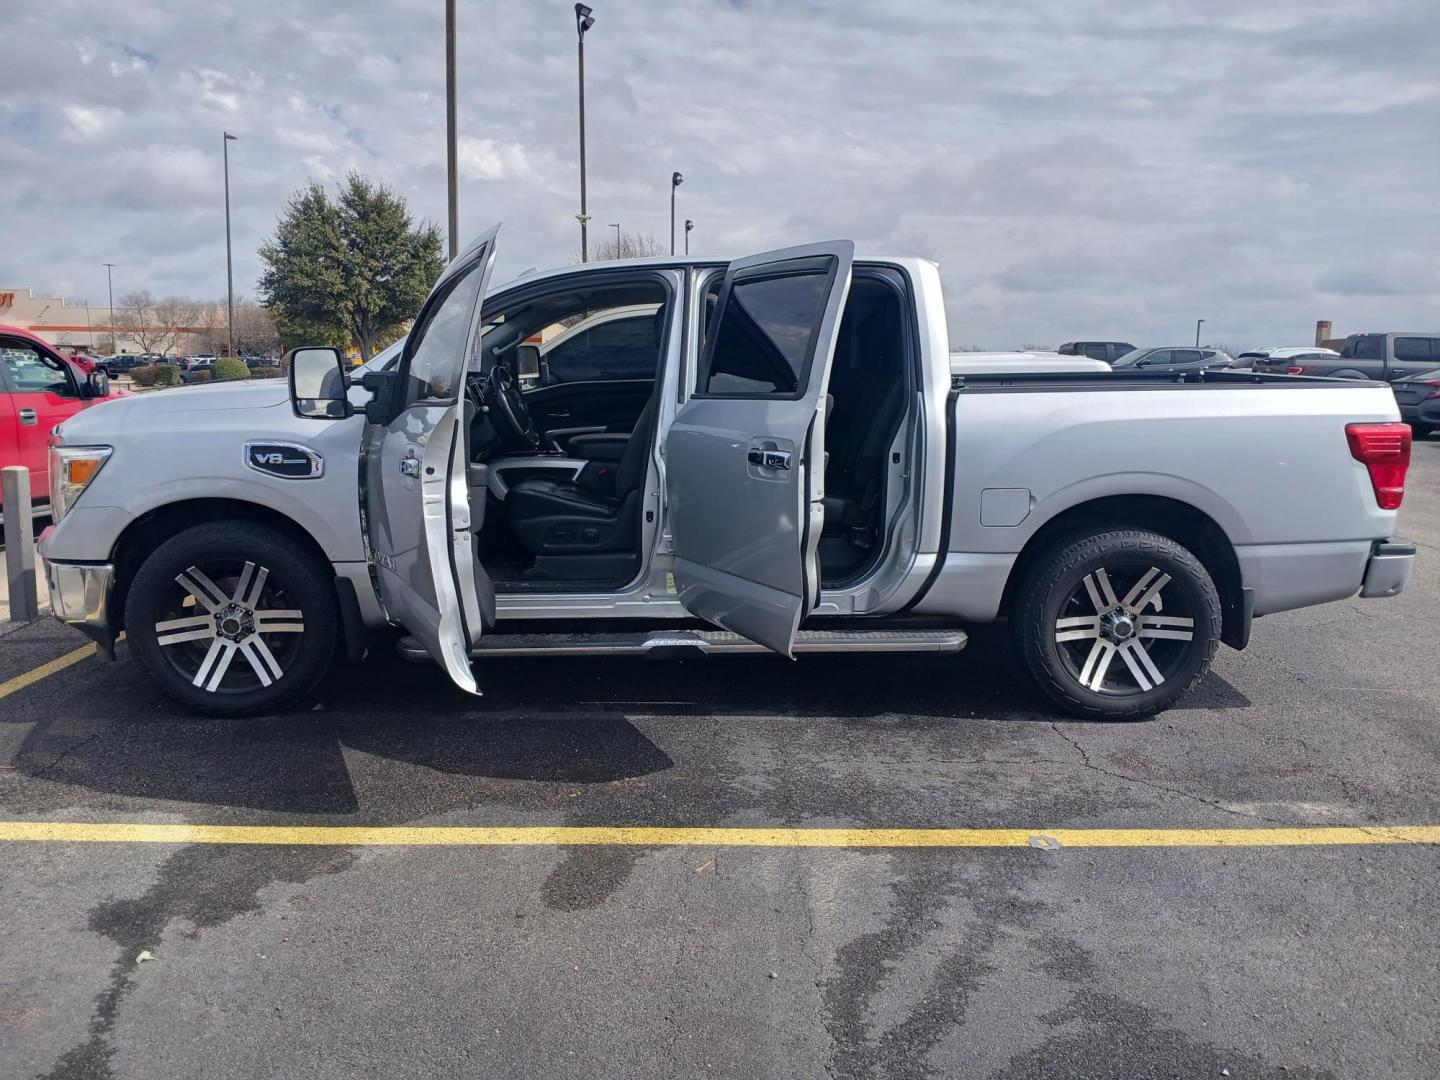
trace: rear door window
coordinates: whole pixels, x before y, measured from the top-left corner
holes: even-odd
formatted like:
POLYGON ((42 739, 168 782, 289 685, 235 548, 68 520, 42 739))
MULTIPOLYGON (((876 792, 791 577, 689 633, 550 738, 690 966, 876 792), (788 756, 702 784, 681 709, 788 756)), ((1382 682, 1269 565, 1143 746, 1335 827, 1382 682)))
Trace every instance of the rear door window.
POLYGON ((782 273, 771 273, 735 280, 717 338, 707 344, 709 351, 699 385, 703 394, 754 397, 796 395, 804 390, 806 370, 833 276, 820 266, 782 273))
POLYGON ((1425 337, 1395 337, 1394 342, 1394 357, 1396 361, 1429 362, 1436 355, 1434 349, 1436 339, 1425 337))

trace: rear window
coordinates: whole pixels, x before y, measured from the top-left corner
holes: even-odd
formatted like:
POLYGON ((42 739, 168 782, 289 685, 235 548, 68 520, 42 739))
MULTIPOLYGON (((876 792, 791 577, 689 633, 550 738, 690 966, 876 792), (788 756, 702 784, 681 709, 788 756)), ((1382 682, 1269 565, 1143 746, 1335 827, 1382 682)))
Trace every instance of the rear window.
POLYGON ((1384 356, 1383 340, 1380 335, 1359 335, 1347 339, 1341 351, 1342 357, 1353 359, 1382 360, 1384 356))
POLYGON ((1436 339, 1424 337, 1396 337, 1394 341, 1394 356, 1397 361, 1428 361, 1436 355, 1434 347, 1436 339))

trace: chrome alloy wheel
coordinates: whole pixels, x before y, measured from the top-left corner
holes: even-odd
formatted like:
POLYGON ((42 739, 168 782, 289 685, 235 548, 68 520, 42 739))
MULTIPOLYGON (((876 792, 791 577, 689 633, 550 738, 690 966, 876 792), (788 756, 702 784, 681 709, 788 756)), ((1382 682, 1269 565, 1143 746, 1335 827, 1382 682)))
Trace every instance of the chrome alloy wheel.
POLYGON ((1194 634, 1194 612, 1184 609, 1182 590, 1175 589, 1170 597, 1163 592, 1172 581, 1171 575, 1144 563, 1132 567, 1123 565, 1097 569, 1087 574, 1061 605, 1055 627, 1055 639, 1065 669, 1084 687, 1094 693, 1123 697, 1145 693, 1164 684, 1184 667, 1194 634))
POLYGON ((295 654, 305 630, 302 611, 290 606, 282 583, 273 578, 268 569, 253 562, 218 562, 202 566, 192 565, 175 577, 175 600, 166 618, 155 623, 155 638, 173 667, 195 687, 217 694, 247 693, 271 685, 285 675, 287 661, 295 654), (246 663, 233 664, 237 655, 246 663))

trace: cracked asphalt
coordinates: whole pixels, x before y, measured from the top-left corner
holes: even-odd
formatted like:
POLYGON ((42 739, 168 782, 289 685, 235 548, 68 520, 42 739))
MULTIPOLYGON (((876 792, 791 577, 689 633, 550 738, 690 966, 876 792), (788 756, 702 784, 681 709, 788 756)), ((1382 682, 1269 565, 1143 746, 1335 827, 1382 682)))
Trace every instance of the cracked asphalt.
MULTIPOLYGON (((0 855, 0 1078, 659 1077, 1434 1077, 1440 1054, 1440 851, 1435 846, 1073 849, 422 848, 6 843, 0 855)), ((487 697, 465 700, 434 670, 380 657, 336 675, 315 708, 242 722, 195 718, 158 696, 136 664, 90 658, 0 701, 0 819, 240 824, 591 825, 1129 828, 1440 823, 1435 605, 1440 596, 1440 439, 1418 441, 1400 532, 1420 545, 1416 577, 1400 599, 1346 602, 1261 620, 1245 654, 1222 649, 1214 671, 1181 707, 1145 724, 1110 725, 1059 720, 1022 681, 1000 635, 983 633, 961 657, 509 662, 482 670, 487 697)), ((0 682, 75 648, 76 636, 41 623, 0 636, 0 682)))

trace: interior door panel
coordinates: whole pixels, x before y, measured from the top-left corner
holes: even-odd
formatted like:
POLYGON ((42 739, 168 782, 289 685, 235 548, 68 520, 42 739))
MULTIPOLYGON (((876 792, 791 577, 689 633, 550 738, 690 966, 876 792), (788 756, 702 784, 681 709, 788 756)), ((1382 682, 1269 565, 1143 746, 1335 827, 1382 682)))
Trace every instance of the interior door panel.
POLYGON ((574 429, 578 432, 630 432, 651 396, 654 386, 653 378, 624 380, 590 380, 556 384, 525 391, 524 398, 538 431, 545 433, 574 429))

